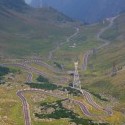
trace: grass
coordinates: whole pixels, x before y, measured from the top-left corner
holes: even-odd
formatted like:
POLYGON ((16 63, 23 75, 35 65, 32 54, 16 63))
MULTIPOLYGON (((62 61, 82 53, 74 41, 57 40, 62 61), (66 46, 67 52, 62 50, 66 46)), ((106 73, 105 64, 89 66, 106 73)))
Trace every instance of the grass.
POLYGON ((41 121, 42 123, 42 125, 48 125, 46 124, 53 125, 69 125, 69 123, 67 119, 60 119, 57 121, 58 120, 48 121, 42 121, 44 120, 40 121, 40 120, 34 122, 34 125, 41 125, 41 121))
MULTIPOLYGON (((4 87, 1 86, 0 89, 1 92, 0 101, 1 99, 0 104, 0 110, 1 108, 0 115, 1 117, 6 124, 11 125, 17 124, 18 125, 22 125, 24 124, 22 112, 22 106, 17 102, 19 101, 16 95, 15 90, 16 89, 8 90, 4 87), (7 94, 7 93, 11 93, 12 94, 7 94)), ((0 124, 2 124, 2 121, 0 121, 0 124)))
POLYGON ((117 39, 121 40, 124 38, 121 37, 120 39, 120 36, 124 35, 125 31, 124 22, 125 18, 125 14, 124 13, 120 15, 119 16, 115 21, 113 26, 108 30, 102 34, 102 38, 111 40, 112 41, 116 41, 117 39))
POLYGON ((69 43, 66 43, 57 50, 54 54, 54 61, 59 60, 58 63, 63 64, 64 68, 65 69, 72 70, 74 67, 73 62, 77 60, 78 60, 80 65, 82 65, 83 57, 83 56, 85 52, 98 46, 102 43, 96 39, 97 34, 100 30, 102 28, 106 26, 107 24, 108 23, 104 24, 100 23, 99 24, 92 26, 86 26, 80 27, 80 31, 75 37, 71 39, 69 43), (77 47, 72 48, 69 46, 72 46, 75 42, 76 46, 77 47))
MULTIPOLYGON (((52 113, 50 114, 41 114, 35 113, 36 117, 40 117, 38 118, 41 119, 48 118, 46 119, 51 118, 52 118, 52 121, 55 121, 57 119, 62 119, 66 118, 65 121, 68 117, 69 120, 67 121, 71 122, 75 122, 77 124, 87 124, 85 125, 89 124, 94 124, 94 123, 91 122, 91 120, 80 118, 80 116, 78 114, 74 113, 70 110, 64 107, 63 108, 63 104, 62 102, 64 101, 65 103, 65 100, 57 100, 58 101, 54 101, 50 103, 49 104, 47 100, 47 102, 43 102, 41 103, 42 109, 45 108, 45 109, 50 108, 50 107, 55 109, 56 110, 52 113)), ((95 122, 95 125, 97 124, 95 122)))
POLYGON ((38 81, 35 83, 25 83, 25 84, 30 86, 31 88, 35 88, 49 90, 57 90, 57 89, 61 91, 65 91, 65 89, 68 93, 69 94, 73 94, 73 96, 80 96, 81 94, 82 93, 77 90, 70 87, 66 87, 62 85, 61 87, 61 85, 57 85, 52 83, 46 78, 42 76, 38 76, 36 80, 38 81), (40 83, 37 83, 38 82, 40 83))
POLYGON ((110 29, 103 34, 102 37, 107 39, 111 40, 111 44, 109 45, 105 48, 100 49, 97 54, 95 59, 93 56, 92 56, 89 63, 94 65, 94 67, 95 71, 93 72, 90 72, 90 74, 95 74, 93 73, 96 72, 97 76, 96 74, 97 79, 96 77, 97 80, 99 76, 101 80, 102 78, 102 81, 107 81, 105 82, 98 81, 98 84, 94 82, 90 86, 97 91, 104 92, 108 94, 111 94, 112 96, 117 98, 121 103, 125 100, 124 91, 125 89, 123 83, 124 85, 124 71, 122 72, 118 72, 116 76, 112 77, 110 76, 114 62, 117 68, 117 69, 121 69, 124 67, 125 63, 125 56, 124 58, 125 53, 124 48, 125 44, 122 36, 123 36, 125 32, 124 27, 124 22, 125 16, 123 13, 121 16, 116 19, 114 24, 111 29, 110 29), (120 33, 114 33, 115 31, 115 30, 116 30, 120 33), (117 29, 114 29, 114 27, 117 27, 117 29), (113 34, 109 34, 109 32, 111 33, 113 34), (113 29, 114 31, 112 33, 113 29), (111 91, 106 91, 109 90, 111 91))
MULTIPOLYGON (((111 98, 109 98, 109 103, 110 105, 114 105, 114 115, 111 117, 107 118, 107 121, 115 125, 120 125, 125 122, 124 117, 125 117, 123 112, 124 112, 125 95, 124 90, 125 92, 124 82, 125 80, 124 75, 125 71, 121 69, 125 69, 124 68, 125 62, 125 56, 124 58, 125 53, 124 48, 125 45, 124 40, 124 32, 125 34, 124 25, 125 15, 123 14, 115 20, 115 22, 111 29, 107 30, 102 36, 102 37, 111 41, 110 45, 104 48, 102 48, 97 52, 96 57, 96 58, 93 56, 91 56, 89 61, 89 65, 93 64, 94 68, 93 72, 89 67, 85 74, 84 78, 81 80, 85 80, 84 81, 83 87, 87 89, 95 95, 104 95, 111 98), (117 69, 120 69, 117 73, 117 75, 113 77, 110 76, 114 62, 116 65, 117 69), (115 99, 115 101, 112 100, 115 99), (117 30, 116 28, 117 26, 117 30)), ((104 103, 107 104, 107 102, 104 103)))
POLYGON ((91 92, 92 96, 93 95, 102 101, 107 101, 105 102, 110 101, 108 99, 103 97, 99 94, 91 92))
POLYGON ((79 117, 79 115, 74 113, 71 111, 63 107, 62 102, 64 100, 60 100, 49 104, 47 103, 42 103, 41 106, 43 106, 45 108, 50 108, 50 107, 55 109, 55 111, 53 113, 49 114, 41 114, 35 113, 35 116, 39 118, 43 118, 41 119, 48 118, 46 119, 51 118, 58 119, 65 118, 69 118, 70 120, 70 122, 75 122, 77 124, 84 124, 89 125, 94 124, 90 122, 92 121, 86 119, 86 120, 79 117))
POLYGON ((0 86, 0 95, 1 93, 0 98, 0 124, 2 125, 6 124, 11 125, 24 125, 24 120, 22 108, 21 102, 19 98, 18 98, 16 94, 17 90, 19 90, 27 86, 25 86, 21 83, 24 83, 25 79, 25 75, 27 74, 23 73, 18 74, 18 72, 19 70, 15 68, 9 67, 9 70, 14 74, 14 78, 13 80, 9 80, 5 78, 5 84, 1 85, 0 86))
MULTIPOLYGON (((113 116, 103 118, 108 122, 115 125, 120 125, 125 121, 124 114, 125 93, 124 80, 125 82, 124 75, 125 71, 119 72, 115 77, 110 77, 111 70, 114 63, 116 64, 117 68, 125 66, 125 53, 124 49, 125 43, 124 44, 125 35, 124 37, 125 29, 124 25, 125 21, 125 16, 123 13, 119 18, 115 20, 113 27, 104 33, 101 37, 110 40, 111 44, 108 46, 99 50, 96 54, 96 59, 93 55, 89 61, 89 65, 93 64, 94 68, 93 71, 89 69, 84 73, 80 68, 83 58, 84 53, 90 49, 96 48, 98 46, 102 43, 95 38, 100 29, 106 26, 107 22, 104 24, 100 23, 96 25, 90 26, 80 26, 80 33, 76 36, 68 43, 63 44, 58 50, 54 52, 54 59, 49 63, 53 64, 56 62, 63 65, 65 70, 73 70, 74 66, 73 61, 79 60, 80 67, 79 65, 80 78, 82 82, 82 87, 87 89, 95 96, 94 99, 99 100, 97 101, 104 105, 107 104, 113 104, 113 102, 108 102, 103 98, 99 95, 105 95, 109 97, 110 95, 120 103, 113 107, 114 112, 113 116), (76 48, 68 47, 74 44, 76 42, 76 48)), ((9 18, 7 19, 4 15, 0 15, 1 20, 0 25, 2 31, 0 35, 1 40, 0 49, 1 53, 5 55, 13 56, 18 57, 22 57, 31 55, 36 54, 41 56, 45 59, 48 59, 48 53, 53 49, 60 43, 65 42, 67 37, 74 33, 75 31, 73 27, 76 26, 76 23, 70 22, 62 23, 58 22, 59 18, 55 20, 56 15, 53 13, 50 14, 49 11, 41 10, 37 10, 33 12, 27 12, 23 14, 15 13, 16 14, 14 18, 9 18), (44 16, 40 17, 45 11, 46 13, 44 16), (51 16, 54 20, 49 20, 51 16)), ((0 88, 1 96, 0 108, 2 108, 2 112, 0 114, 2 117, 6 116, 8 117, 6 122, 13 125, 15 121, 17 124, 22 125, 24 124, 23 120, 21 102, 18 104, 19 100, 15 94, 20 87, 14 86, 13 85, 14 89, 7 91, 8 85, 7 88, 0 88)), ((34 88, 41 88, 49 90, 54 90, 59 89, 57 86, 49 83, 45 84, 46 83, 36 84, 32 83, 30 84, 26 84, 34 88)), ((42 121, 43 125, 45 124, 56 125, 63 124, 68 125, 70 120, 60 119, 57 120, 47 121, 42 121)), ((25 78, 22 74, 18 74, 16 78, 16 82, 23 83, 25 78)), ((41 121, 37 119, 37 121, 32 115, 33 123, 35 125, 40 125, 41 121)), ((54 73, 50 71, 43 67, 36 66, 37 68, 47 72, 54 73)), ((74 96, 78 94, 76 91, 69 90, 70 95, 73 92, 74 96)), ((96 112, 96 110, 92 108, 91 113, 96 112)), ((66 108, 65 110, 59 110, 66 113, 66 108)), ((33 106, 31 101, 31 109, 33 106)), ((87 107, 91 109, 91 105, 87 107)), ((46 101, 50 100, 49 97, 46 101)), ((75 119, 80 121, 81 119, 75 119)), ((0 121, 2 124, 4 122, 0 121)), ((60 112, 56 112, 57 114, 60 112)), ((32 108, 32 113, 33 114, 32 108)))
POLYGON ((51 103, 58 100, 58 99, 54 97, 48 96, 42 94, 42 95, 38 93, 32 93, 32 96, 30 93, 26 93, 25 95, 28 100, 28 101, 30 104, 30 109, 31 107, 30 112, 31 110, 32 124, 35 125, 40 125, 42 123, 44 125, 48 124, 53 125, 60 125, 58 124, 62 125, 60 124, 64 125, 64 124, 68 125, 69 124, 69 120, 67 119, 63 119, 53 120, 55 119, 51 120, 45 119, 41 120, 43 119, 38 119, 33 116, 34 112, 35 114, 34 107, 38 106, 37 107, 41 106, 40 105, 40 104, 46 102, 51 103), (39 100, 34 102, 32 98, 31 100, 31 96, 33 99, 33 97, 38 98, 38 99, 39 100), (42 102, 41 100, 42 97, 42 102))
POLYGON ((26 83, 26 85, 28 85, 32 88, 42 89, 49 90, 53 90, 58 89, 57 85, 56 85, 49 83, 43 83, 39 84, 35 83, 26 83))
POLYGON ((56 12, 51 9, 39 9, 33 10, 33 9, 29 11, 27 11, 24 13, 10 12, 11 14, 9 18, 5 15, 0 14, 0 18, 2 19, 0 22, 1 28, 1 32, 0 36, 1 40, 0 47, 1 45, 1 52, 3 55, 10 56, 19 57, 31 55, 35 53, 37 54, 44 55, 45 58, 48 54, 48 50, 49 51, 55 47, 58 43, 65 40, 67 36, 71 35, 74 31, 74 29, 71 25, 74 23, 71 21, 63 15, 59 14, 61 13, 56 12), (65 23, 60 21, 59 23, 57 19, 58 15, 59 16, 65 19, 65 23))
POLYGON ((49 74, 54 76, 56 75, 58 74, 56 74, 51 70, 46 67, 35 64, 29 64, 32 66, 36 68, 37 69, 49 74))
MULTIPOLYGON (((61 86, 54 89, 52 86, 54 84, 51 84, 51 89, 47 86, 46 88, 44 87, 43 87, 42 83, 38 85, 37 84, 36 82, 35 84, 31 84, 31 87, 36 88, 40 88, 48 90, 54 90, 56 91, 57 89, 61 91, 65 91, 65 89, 67 89, 69 94, 72 95, 69 97, 77 100, 78 100, 82 102, 89 108, 90 112, 92 112, 92 114, 101 114, 102 116, 103 111, 99 110, 101 111, 98 111, 91 106, 87 103, 86 102, 84 98, 80 96, 82 95, 77 91, 73 89, 65 87, 61 87, 61 86), (33 85, 35 86, 32 86, 33 85)), ((48 104, 48 99, 47 102, 43 101, 42 100, 42 104, 48 104)), ((41 117, 45 115, 40 115, 36 114, 41 117)), ((83 116, 82 112, 80 116, 83 116)), ((47 85, 48 83, 43 83, 47 85)), ((96 118, 93 120, 97 120, 98 121, 96 118)), ((58 114, 57 116, 59 116, 58 114)), ((48 119, 47 117, 46 119, 48 119)), ((54 94, 54 91, 53 92, 54 94)))
POLYGON ((106 32, 102 34, 102 38, 109 39, 105 37, 109 37, 109 38, 111 42, 111 44, 105 48, 102 48, 102 49, 98 51, 97 56, 97 57, 95 60, 92 56, 91 61, 93 63, 94 63, 96 69, 100 71, 102 68, 102 70, 106 70, 111 69, 111 68, 114 62, 117 66, 123 66, 125 64, 125 60, 124 55, 125 54, 124 47, 125 43, 124 42, 124 32, 125 34, 124 26, 125 14, 120 15, 115 21, 114 24, 109 30, 105 31, 106 32), (109 32, 113 34, 113 37, 112 35, 110 36, 109 32), (118 33, 114 33, 115 31, 120 32, 118 33), (114 29, 112 28, 117 27, 117 29, 114 29))
POLYGON ((37 82, 35 83, 25 83, 25 84, 30 86, 32 88, 42 89, 49 90, 54 90, 62 88, 62 87, 57 85, 50 82, 49 79, 42 76, 39 76, 36 78, 37 82), (40 83, 37 83, 38 82, 40 83))

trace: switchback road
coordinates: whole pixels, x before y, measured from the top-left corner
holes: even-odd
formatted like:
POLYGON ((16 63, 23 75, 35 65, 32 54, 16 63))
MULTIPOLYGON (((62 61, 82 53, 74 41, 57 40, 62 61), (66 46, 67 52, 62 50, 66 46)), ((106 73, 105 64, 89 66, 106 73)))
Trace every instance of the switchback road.
POLYGON ((30 66, 24 63, 14 63, 16 64, 12 63, 14 64, 8 63, 3 63, 5 64, 0 64, 2 66, 10 66, 19 67, 29 72, 35 73, 36 74, 41 75, 48 78, 48 77, 53 78, 59 79, 59 80, 63 81, 67 81, 68 79, 64 77, 60 76, 56 76, 48 73, 42 72, 44 71, 39 70, 36 68, 32 66, 30 66))
POLYGON ((18 91, 17 94, 17 96, 21 99, 23 107, 24 118, 25 120, 25 125, 31 125, 31 120, 30 113, 29 104, 28 104, 26 99, 23 94, 22 91, 18 91))
POLYGON ((41 89, 25 89, 23 90, 19 90, 17 91, 17 95, 20 99, 22 101, 23 109, 24 117, 25 121, 25 125, 31 125, 31 121, 30 112, 29 105, 24 95, 23 94, 27 92, 38 92, 51 96, 61 99, 67 99, 72 101, 76 104, 80 106, 78 107, 80 107, 82 112, 84 113, 82 114, 86 114, 84 115, 91 117, 96 115, 91 114, 88 109, 84 103, 77 100, 72 99, 70 98, 66 98, 62 96, 57 95, 50 92, 45 91, 41 89))
MULTIPOLYGON (((101 35, 107 30, 111 28, 114 22, 114 21, 118 16, 114 17, 108 19, 109 23, 109 25, 108 25, 100 30, 100 31, 96 36, 97 40, 102 42, 103 44, 101 46, 97 47, 97 50, 102 48, 108 45, 109 45, 110 41, 102 38, 101 35)), ((83 59, 82 69, 83 71, 87 70, 88 61, 89 57, 93 52, 94 51, 90 50, 88 51, 84 54, 83 59)))
MULTIPOLYGON (((111 18, 108 19, 109 23, 109 25, 101 29, 99 33, 97 35, 97 39, 98 41, 102 41, 104 43, 102 45, 97 48, 97 50, 102 48, 108 45, 109 45, 110 41, 103 39, 101 36, 105 31, 112 27, 112 26, 114 22, 114 21, 118 16, 111 18)), ((112 115, 113 114, 112 110, 107 110, 102 107, 95 102, 91 94, 88 92, 84 90, 81 90, 82 93, 85 97, 89 104, 90 104, 97 109, 101 110, 105 110, 104 111, 108 113, 106 114, 112 115)), ((83 59, 82 70, 85 71, 87 70, 88 61, 89 57, 92 53, 92 50, 89 50, 89 51, 85 53, 83 59)))
POLYGON ((22 60, 22 63, 31 64, 29 63, 34 63, 40 66, 46 67, 48 69, 54 72, 54 73, 63 74, 65 74, 61 72, 63 71, 58 70, 60 69, 54 68, 54 67, 39 59, 28 59, 26 60, 22 60))

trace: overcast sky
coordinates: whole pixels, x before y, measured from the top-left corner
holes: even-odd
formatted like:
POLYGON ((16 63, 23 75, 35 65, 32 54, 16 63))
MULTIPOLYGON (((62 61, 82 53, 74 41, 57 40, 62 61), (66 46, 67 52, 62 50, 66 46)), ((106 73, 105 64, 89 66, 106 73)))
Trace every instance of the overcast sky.
POLYGON ((30 3, 31 0, 24 0, 28 3, 30 3))

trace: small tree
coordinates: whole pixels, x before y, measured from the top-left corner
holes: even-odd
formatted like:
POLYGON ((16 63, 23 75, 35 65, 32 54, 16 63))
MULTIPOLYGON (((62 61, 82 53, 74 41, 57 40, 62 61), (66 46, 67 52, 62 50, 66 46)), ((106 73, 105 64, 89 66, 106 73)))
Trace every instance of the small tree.
POLYGON ((49 80, 46 78, 40 75, 37 79, 38 82, 42 82, 49 83, 49 80))

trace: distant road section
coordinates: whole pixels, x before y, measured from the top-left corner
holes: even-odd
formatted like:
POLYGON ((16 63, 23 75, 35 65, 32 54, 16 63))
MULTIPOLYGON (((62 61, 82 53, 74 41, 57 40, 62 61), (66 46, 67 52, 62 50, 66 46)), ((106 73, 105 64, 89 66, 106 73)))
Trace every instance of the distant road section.
MULTIPOLYGON (((107 30, 112 27, 112 26, 114 22, 114 21, 118 16, 110 18, 107 20, 109 21, 109 25, 108 25, 100 30, 100 31, 96 36, 96 37, 98 41, 102 41, 104 43, 102 45, 97 48, 98 49, 100 49, 108 45, 109 45, 110 41, 105 39, 101 38, 101 35, 107 30)), ((90 50, 86 52, 83 57, 82 69, 83 71, 87 70, 88 61, 89 57, 92 53, 92 50, 90 50)))

